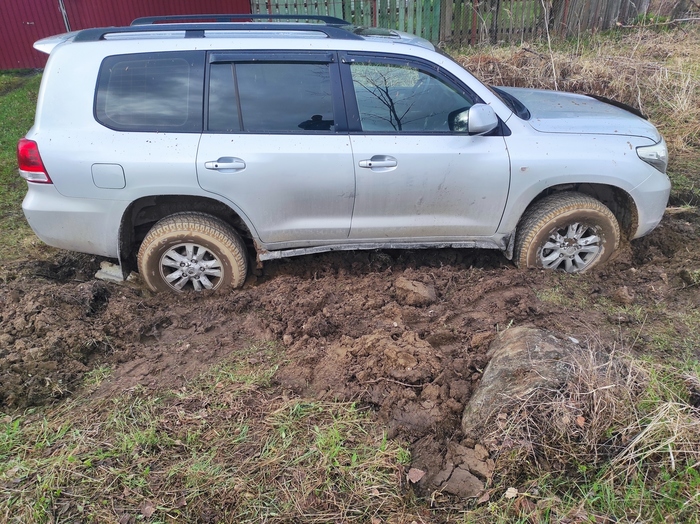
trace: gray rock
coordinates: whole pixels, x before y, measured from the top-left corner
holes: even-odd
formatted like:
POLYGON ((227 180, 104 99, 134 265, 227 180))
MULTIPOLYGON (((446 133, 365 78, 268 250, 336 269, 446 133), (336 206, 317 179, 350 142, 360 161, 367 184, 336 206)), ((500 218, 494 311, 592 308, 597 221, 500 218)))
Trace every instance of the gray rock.
POLYGON ((491 416, 500 411, 503 406, 515 399, 524 397, 537 388, 546 387, 557 387, 566 382, 571 373, 572 367, 567 359, 573 350, 571 344, 563 341, 544 331, 530 327, 515 327, 503 332, 492 342, 487 355, 490 359, 479 385, 466 406, 462 420, 462 428, 465 436, 478 439, 491 416))

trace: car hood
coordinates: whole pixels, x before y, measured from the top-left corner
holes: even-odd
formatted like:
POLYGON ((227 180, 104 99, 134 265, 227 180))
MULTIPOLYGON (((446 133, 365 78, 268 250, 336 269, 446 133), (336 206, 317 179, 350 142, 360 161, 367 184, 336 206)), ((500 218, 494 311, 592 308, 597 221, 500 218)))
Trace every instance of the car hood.
POLYGON ((528 123, 536 130, 548 133, 603 134, 646 137, 657 142, 661 139, 660 134, 650 122, 625 109, 589 96, 545 90, 522 88, 498 87, 516 98, 529 110, 531 117, 528 123))

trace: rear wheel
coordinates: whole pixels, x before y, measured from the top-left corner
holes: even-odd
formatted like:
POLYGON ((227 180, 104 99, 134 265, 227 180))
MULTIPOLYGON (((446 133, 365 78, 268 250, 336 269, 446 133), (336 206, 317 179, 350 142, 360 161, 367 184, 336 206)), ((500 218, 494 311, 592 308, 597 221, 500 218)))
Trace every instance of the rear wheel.
POLYGON ((584 272, 606 261, 619 246, 620 230, 617 220, 611 211, 599 201, 587 195, 571 192, 552 194, 535 203, 522 217, 517 229, 514 256, 514 262, 520 267, 531 267, 565 271, 571 273, 579 273, 584 272))
POLYGON ((138 255, 138 265, 141 276, 148 287, 154 291, 196 291, 235 288, 243 285, 247 272, 247 264, 245 247, 240 237, 229 225, 218 219, 202 213, 178 213, 165 218, 156 223, 143 240, 138 255))

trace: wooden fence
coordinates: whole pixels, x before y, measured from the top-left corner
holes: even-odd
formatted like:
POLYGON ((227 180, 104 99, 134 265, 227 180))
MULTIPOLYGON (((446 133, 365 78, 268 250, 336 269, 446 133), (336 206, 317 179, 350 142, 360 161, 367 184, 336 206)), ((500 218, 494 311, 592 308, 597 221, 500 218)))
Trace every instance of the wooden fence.
POLYGON ((251 0, 251 9, 253 13, 329 15, 344 19, 357 26, 390 28, 418 35, 434 42, 439 41, 440 17, 441 0, 336 0, 314 1, 292 0, 281 1, 269 0, 251 0))
POLYGON ((290 0, 251 0, 252 13, 329 15, 344 19, 358 26, 376 26, 404 31, 421 36, 435 43, 454 45, 507 42, 514 43, 535 39, 544 36, 548 31, 551 35, 570 36, 585 32, 609 29, 619 23, 627 23, 647 10, 650 0, 409 0, 322 0, 318 1, 290 0))

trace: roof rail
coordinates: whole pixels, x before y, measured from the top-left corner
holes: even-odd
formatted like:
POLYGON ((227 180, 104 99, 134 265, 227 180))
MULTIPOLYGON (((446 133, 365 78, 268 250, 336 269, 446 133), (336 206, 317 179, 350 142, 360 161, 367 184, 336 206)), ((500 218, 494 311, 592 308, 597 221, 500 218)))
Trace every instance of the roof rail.
POLYGON ((357 35, 352 32, 333 25, 293 23, 289 24, 277 23, 263 23, 246 22, 242 23, 194 23, 154 24, 150 25, 142 24, 123 27, 116 27, 85 29, 78 32, 73 41, 78 42, 92 42, 104 40, 107 35, 118 34, 166 32, 185 31, 185 38, 205 38, 205 31, 258 31, 319 32, 325 34, 328 38, 346 40, 363 40, 362 36, 357 35))
POLYGON ((338 26, 351 25, 350 23, 342 19, 330 16, 314 15, 286 14, 196 14, 192 15, 175 15, 144 17, 138 18, 132 21, 131 26, 142 25, 150 25, 159 23, 192 22, 205 22, 209 21, 218 22, 231 22, 245 20, 315 20, 323 22, 327 25, 334 25, 338 26))

